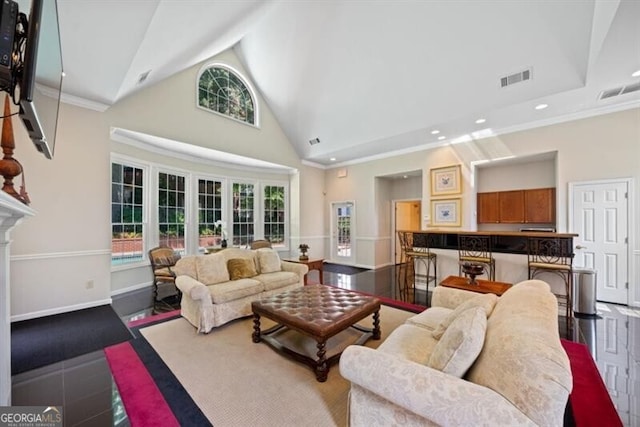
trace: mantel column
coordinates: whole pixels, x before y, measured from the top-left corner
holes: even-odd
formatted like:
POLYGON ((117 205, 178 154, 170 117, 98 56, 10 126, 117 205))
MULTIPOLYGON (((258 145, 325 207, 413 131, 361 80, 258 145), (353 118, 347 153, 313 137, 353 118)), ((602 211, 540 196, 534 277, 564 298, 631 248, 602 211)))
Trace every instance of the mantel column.
POLYGON ((24 217, 33 216, 35 211, 0 190, 0 406, 11 406, 11 338, 10 279, 10 232, 24 217))

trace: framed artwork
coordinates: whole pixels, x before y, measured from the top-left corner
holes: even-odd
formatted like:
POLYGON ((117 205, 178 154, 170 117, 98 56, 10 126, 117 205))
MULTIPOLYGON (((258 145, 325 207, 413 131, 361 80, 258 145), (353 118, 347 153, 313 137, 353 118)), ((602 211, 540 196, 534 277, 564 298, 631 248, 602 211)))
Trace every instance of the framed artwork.
POLYGON ((438 196, 456 194, 460 194, 462 190, 461 185, 461 165, 456 165, 438 168, 434 168, 430 170, 431 174, 431 195, 436 197, 438 196))
POLYGON ((434 226, 447 226, 456 227, 461 225, 461 198, 456 198, 454 199, 449 199, 431 200, 431 224, 434 226))

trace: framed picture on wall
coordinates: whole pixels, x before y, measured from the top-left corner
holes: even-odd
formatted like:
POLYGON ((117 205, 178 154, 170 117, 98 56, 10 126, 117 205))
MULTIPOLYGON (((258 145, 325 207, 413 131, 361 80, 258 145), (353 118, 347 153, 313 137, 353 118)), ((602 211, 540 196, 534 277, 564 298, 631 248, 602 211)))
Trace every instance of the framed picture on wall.
POLYGON ((430 169, 431 177, 431 195, 435 197, 445 195, 460 194, 462 190, 461 183, 461 165, 453 165, 444 167, 430 169))
POLYGON ((461 198, 456 198, 454 199, 449 199, 431 200, 431 226, 444 226, 459 227, 461 224, 461 198))

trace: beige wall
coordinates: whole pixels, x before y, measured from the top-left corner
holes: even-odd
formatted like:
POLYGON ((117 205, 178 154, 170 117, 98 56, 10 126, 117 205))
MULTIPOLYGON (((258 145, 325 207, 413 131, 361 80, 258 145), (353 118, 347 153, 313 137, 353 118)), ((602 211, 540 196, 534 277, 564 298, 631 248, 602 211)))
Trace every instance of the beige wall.
POLYGON ((328 227, 325 227, 325 219, 329 214, 329 207, 326 201, 325 178, 325 171, 321 169, 308 166, 301 166, 299 170, 297 192, 292 188, 292 197, 298 197, 300 209, 299 222, 299 230, 297 234, 292 233, 292 251, 294 256, 297 252, 297 248, 300 243, 305 243, 309 245, 309 256, 313 258, 324 258, 329 249, 326 245, 328 241, 328 227))
MULTIPOLYGON (((110 266, 109 169, 111 151, 140 156, 172 166, 212 172, 207 166, 147 153, 141 154, 131 147, 110 141, 109 130, 114 126, 164 137, 286 165, 298 171, 288 177, 291 186, 292 242, 294 249, 301 240, 311 245, 311 256, 326 256, 330 220, 329 209, 331 202, 354 201, 356 205, 356 229, 354 237, 357 264, 374 267, 391 262, 391 200, 405 190, 377 182, 376 178, 408 171, 421 170, 423 229, 431 224, 423 218, 430 215, 430 168, 462 163, 463 191, 460 197, 463 209, 463 229, 475 228, 475 191, 474 162, 513 155, 522 156, 557 150, 557 173, 558 229, 565 232, 567 225, 567 184, 576 181, 628 177, 635 179, 631 196, 635 217, 640 211, 640 108, 464 143, 347 166, 347 177, 338 179, 335 168, 323 171, 301 163, 286 136, 261 98, 261 121, 259 129, 232 121, 198 109, 195 105, 195 78, 199 70, 197 66, 131 96, 102 113, 62 104, 55 158, 50 162, 37 153, 20 124, 15 119, 16 157, 24 165, 27 187, 37 216, 26 221, 13 232, 11 267, 12 294, 11 306, 14 319, 33 317, 108 302, 112 294, 131 287, 147 285, 144 269, 112 275, 110 266)), ((631 238, 634 277, 640 277, 637 266, 640 255, 640 227, 634 226, 631 238)), ((215 58, 243 70, 233 52, 229 51, 215 58)), ((231 176, 253 176, 251 171, 219 170, 231 176)), ((640 287, 632 280, 633 300, 640 302, 640 287)))
POLYGON ((34 148, 22 126, 14 118, 14 131, 16 138, 16 157, 23 164, 27 188, 32 202, 31 206, 37 213, 15 230, 11 247, 11 313, 14 320, 55 313, 69 306, 80 308, 108 303, 110 299, 110 254, 109 159, 108 128, 102 114, 62 103, 60 112, 54 160, 47 160, 34 148))
POLYGON ((555 158, 543 161, 535 161, 523 163, 509 164, 501 164, 491 167, 476 168, 475 171, 477 186, 477 192, 487 192, 556 187, 555 158))
MULTIPOLYGON (((568 184, 572 182, 616 178, 632 178, 635 184, 630 198, 632 202, 631 233, 631 277, 638 277, 638 260, 640 256, 640 228, 634 224, 640 211, 640 109, 629 110, 468 142, 460 143, 393 157, 348 166, 349 172, 348 177, 338 179, 335 175, 335 170, 328 170, 326 176, 327 200, 356 200, 357 207, 358 238, 374 236, 376 241, 366 240, 360 243, 369 249, 370 258, 360 259, 363 264, 385 263, 372 248, 382 247, 383 254, 391 253, 381 243, 388 241, 391 224, 375 223, 376 219, 388 217, 375 210, 386 209, 383 201, 375 196, 375 177, 421 169, 423 174, 422 198, 423 202, 423 216, 430 211, 430 169, 460 163, 462 167, 463 184, 461 197, 463 217, 461 229, 476 229, 475 211, 477 186, 474 166, 476 162, 513 156, 527 156, 556 151, 557 214, 559 231, 567 231, 568 220, 567 215, 568 184)), ((631 301, 640 304, 640 286, 636 285, 637 280, 630 280, 631 301)), ((421 227, 425 228, 430 225, 427 220, 421 227)))
MULTIPOLYGON (((196 76, 201 66, 196 66, 127 98, 102 113, 65 104, 61 105, 58 135, 54 160, 48 160, 36 151, 19 122, 15 118, 16 156, 24 166, 28 191, 37 214, 15 230, 11 258, 11 313, 14 320, 36 317, 110 302, 111 295, 151 284, 150 268, 144 267, 112 272, 110 261, 110 156, 113 152, 187 170, 231 177, 288 180, 296 193, 290 200, 292 220, 291 240, 301 236, 319 238, 319 243, 312 245, 314 251, 323 251, 322 240, 324 171, 302 165, 286 136, 259 94, 260 126, 256 128, 196 108, 196 76), (110 127, 118 127, 199 145, 284 165, 301 171, 290 175, 280 173, 275 175, 186 161, 145 151, 110 140, 110 127)), ((227 51, 214 59, 243 71, 233 52, 227 51)))

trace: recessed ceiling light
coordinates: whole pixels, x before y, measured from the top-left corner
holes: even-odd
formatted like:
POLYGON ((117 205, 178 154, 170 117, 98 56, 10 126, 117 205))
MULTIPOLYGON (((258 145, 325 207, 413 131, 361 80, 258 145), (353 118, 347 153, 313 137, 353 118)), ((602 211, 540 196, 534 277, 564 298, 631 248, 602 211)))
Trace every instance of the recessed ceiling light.
POLYGON ((434 135, 441 133, 440 132, 440 131, 436 129, 437 130, 434 130, 430 133, 434 135))
POLYGON ((408 177, 409 176, 405 175, 404 174, 403 179, 407 179, 408 177))
POLYGON ((482 118, 478 119, 474 122, 477 124, 481 124, 486 122, 486 119, 482 118))
POLYGON ((336 158, 335 157, 331 157, 330 160, 331 161, 336 161, 336 158))
POLYGON ((632 72, 632 77, 640 77, 640 70, 635 71, 633 74, 632 72))
POLYGON ((541 110, 544 109, 548 107, 548 104, 539 104, 535 106, 536 111, 537 110, 541 110))
POLYGON ((444 140, 445 138, 445 136, 442 136, 438 137, 438 140, 444 140))

